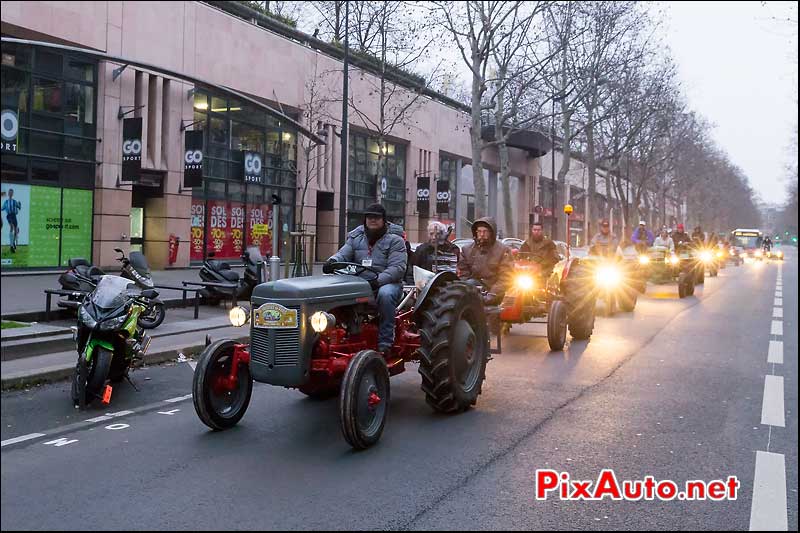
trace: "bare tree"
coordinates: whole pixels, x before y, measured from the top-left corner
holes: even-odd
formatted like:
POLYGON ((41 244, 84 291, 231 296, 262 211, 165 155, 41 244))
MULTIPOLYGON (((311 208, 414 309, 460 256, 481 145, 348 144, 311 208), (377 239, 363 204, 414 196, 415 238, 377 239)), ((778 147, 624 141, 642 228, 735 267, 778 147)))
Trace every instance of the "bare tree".
MULTIPOLYGON (((493 62, 493 52, 505 46, 509 41, 524 34, 523 29, 528 27, 537 12, 536 8, 523 1, 485 1, 472 0, 465 2, 435 1, 430 3, 432 16, 453 40, 464 63, 470 71, 471 83, 470 108, 470 129, 472 153, 472 167, 475 190, 475 217, 482 217, 486 211, 486 191, 483 174, 482 151, 486 147, 482 135, 482 113, 495 109, 496 99, 487 96, 491 80, 487 76, 493 62)), ((501 92, 507 89, 509 80, 500 80, 497 87, 501 92)))

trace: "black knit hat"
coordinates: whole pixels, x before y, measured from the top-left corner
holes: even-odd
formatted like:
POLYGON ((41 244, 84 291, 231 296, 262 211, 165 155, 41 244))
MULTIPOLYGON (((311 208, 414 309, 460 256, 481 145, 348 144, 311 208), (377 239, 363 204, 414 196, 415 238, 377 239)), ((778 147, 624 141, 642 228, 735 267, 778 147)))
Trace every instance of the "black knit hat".
POLYGON ((367 215, 376 215, 382 217, 385 222, 386 218, 386 211, 384 207, 380 204, 375 203, 368 206, 364 212, 365 219, 367 215))

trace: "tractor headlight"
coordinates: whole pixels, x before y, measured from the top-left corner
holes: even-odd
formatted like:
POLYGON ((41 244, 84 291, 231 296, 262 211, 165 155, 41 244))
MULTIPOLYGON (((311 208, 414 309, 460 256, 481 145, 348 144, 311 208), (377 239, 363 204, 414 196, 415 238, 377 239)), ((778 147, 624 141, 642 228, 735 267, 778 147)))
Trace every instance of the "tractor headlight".
POLYGON ((600 266, 595 275, 595 279, 598 285, 600 285, 606 288, 613 288, 619 285, 622 280, 622 275, 620 271, 616 266, 600 266))
POLYGON ((535 284, 534 280, 532 276, 528 274, 518 274, 514 279, 514 283, 515 287, 521 290, 526 291, 532 290, 534 288, 535 284))
POLYGON ((701 252, 700 257, 700 258, 703 262, 707 263, 712 261, 713 257, 710 251, 705 250, 701 252))
POLYGON ((762 257, 763 253, 761 250, 757 250, 754 252, 754 256, 757 257, 762 257))
POLYGON ((724 252, 720 251, 717 251, 716 253, 716 257, 719 258, 723 258, 724 256, 724 252))
POLYGON ((645 255, 640 255, 642 256, 639 256, 638 260, 641 265, 646 265, 650 263, 650 259, 649 257, 645 255))
POLYGON ((781 251, 777 251, 776 254, 777 257, 783 257, 783 252, 781 251))
POLYGON ((331 314, 326 312, 318 311, 313 314, 310 318, 311 325, 315 332, 320 333, 329 329, 333 327, 336 323, 335 317, 331 314))
POLYGON ((680 260, 677 255, 672 255, 669 259, 670 264, 675 265, 677 265, 680 261, 680 260))
POLYGON ((249 321, 250 317, 250 311, 247 307, 239 306, 234 306, 229 312, 229 319, 231 323, 234 327, 242 327, 249 321))

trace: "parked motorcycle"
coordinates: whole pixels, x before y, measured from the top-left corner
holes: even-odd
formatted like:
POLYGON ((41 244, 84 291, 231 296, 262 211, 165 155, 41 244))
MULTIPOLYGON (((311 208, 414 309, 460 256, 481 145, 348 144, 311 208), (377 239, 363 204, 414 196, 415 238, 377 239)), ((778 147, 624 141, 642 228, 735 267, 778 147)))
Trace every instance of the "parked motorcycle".
MULTIPOLYGON (((237 284, 236 295, 238 299, 245 299, 249 300, 254 287, 265 281, 266 263, 258 247, 253 246, 247 248, 242 256, 245 266, 244 275, 240 277, 239 273, 231 269, 230 263, 213 259, 214 254, 210 253, 199 272, 199 276, 204 282, 231 283, 237 284)), ((208 287, 201 290, 200 294, 212 305, 218 304, 221 300, 230 298, 230 293, 226 288, 208 287)))
MULTIPOLYGON (((148 263, 145 257, 141 252, 135 251, 131 252, 127 258, 122 250, 117 248, 114 250, 122 255, 116 259, 122 263, 121 277, 132 280, 140 288, 145 290, 154 288, 154 284, 148 263)), ((148 304, 144 312, 139 316, 139 325, 145 329, 152 329, 158 327, 163 321, 166 315, 165 308, 163 301, 157 298, 148 301, 148 304)))
POLYGON ((142 359, 150 343, 150 338, 138 324, 138 319, 158 293, 152 289, 141 290, 130 280, 119 276, 105 275, 100 278, 95 289, 89 294, 79 308, 77 326, 74 331, 78 358, 72 380, 71 395, 73 403, 82 409, 96 399, 100 399, 107 405, 110 401, 113 387, 106 382, 116 383, 128 377, 129 370, 134 363, 142 359))

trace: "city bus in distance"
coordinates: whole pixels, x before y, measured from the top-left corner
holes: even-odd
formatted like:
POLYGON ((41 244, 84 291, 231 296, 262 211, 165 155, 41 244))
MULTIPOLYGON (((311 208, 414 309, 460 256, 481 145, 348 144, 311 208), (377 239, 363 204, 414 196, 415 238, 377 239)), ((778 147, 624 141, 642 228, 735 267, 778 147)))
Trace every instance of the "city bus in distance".
POLYGON ((731 244, 739 249, 740 256, 743 258, 760 258, 761 251, 761 247, 763 240, 763 233, 757 229, 743 229, 739 228, 731 232, 731 244))

